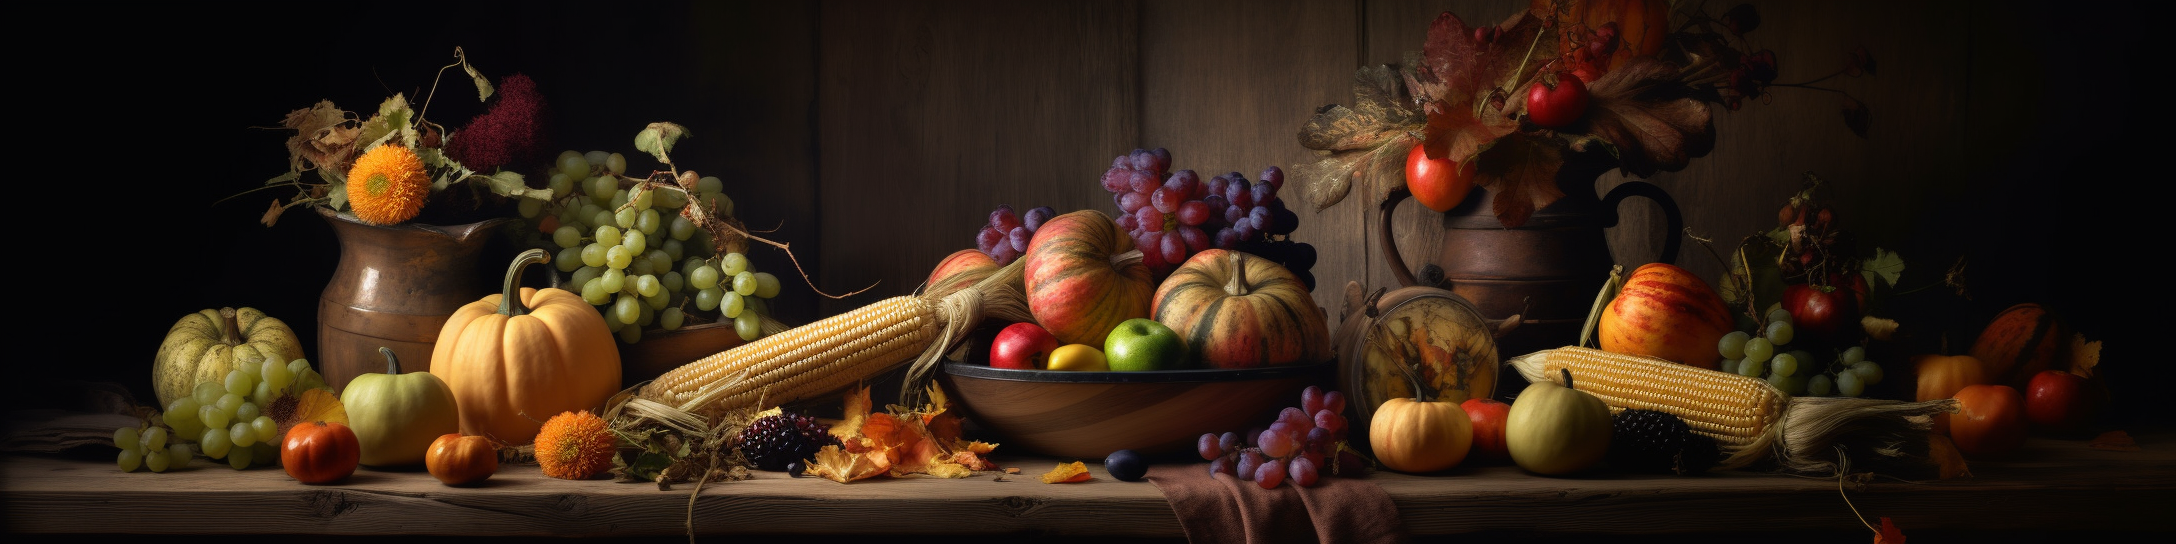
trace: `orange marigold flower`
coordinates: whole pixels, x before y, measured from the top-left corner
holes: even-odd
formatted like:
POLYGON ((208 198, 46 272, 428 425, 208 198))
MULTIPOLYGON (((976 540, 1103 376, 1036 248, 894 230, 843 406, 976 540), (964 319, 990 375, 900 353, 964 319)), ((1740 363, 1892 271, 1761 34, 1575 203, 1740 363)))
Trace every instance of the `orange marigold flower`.
POLYGON ((431 182, 418 155, 401 145, 387 144, 375 147, 356 160, 347 178, 348 201, 356 217, 366 223, 380 225, 394 224, 416 217, 428 199, 431 182))
POLYGON ((542 427, 534 443, 535 456, 545 475, 556 478, 578 480, 591 478, 611 468, 616 451, 615 440, 600 417, 585 410, 564 412, 549 419, 542 427))

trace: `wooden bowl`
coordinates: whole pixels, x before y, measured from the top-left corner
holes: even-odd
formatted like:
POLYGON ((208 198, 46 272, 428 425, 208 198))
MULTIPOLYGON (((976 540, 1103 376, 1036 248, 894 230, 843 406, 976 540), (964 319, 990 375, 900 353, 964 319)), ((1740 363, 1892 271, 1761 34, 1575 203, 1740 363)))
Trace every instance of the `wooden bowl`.
POLYGON ((1015 447, 1035 453, 1096 462, 1118 449, 1131 449, 1154 457, 1192 451, 1202 433, 1243 432, 1268 425, 1285 406, 1299 406, 1301 391, 1309 385, 1320 385, 1331 376, 1335 361, 1308 365, 1229 370, 1219 369, 1121 372, 1091 372, 1001 369, 972 363, 946 362, 938 379, 971 421, 997 434, 996 440, 1005 450, 1015 447))
POLYGON ((623 388, 654 379, 680 366, 746 343, 739 335, 733 323, 728 321, 688 325, 676 330, 645 330, 640 340, 634 344, 618 343, 621 360, 623 388))

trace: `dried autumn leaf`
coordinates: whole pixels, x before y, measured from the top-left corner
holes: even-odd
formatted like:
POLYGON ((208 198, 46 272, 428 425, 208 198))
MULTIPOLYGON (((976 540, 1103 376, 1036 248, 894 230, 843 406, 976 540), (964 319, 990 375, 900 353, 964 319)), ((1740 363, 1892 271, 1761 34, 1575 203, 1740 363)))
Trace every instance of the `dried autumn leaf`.
MULTIPOLYGON (((1515 132, 1520 128, 1515 116, 1523 107, 1524 100, 1509 100, 1514 90, 1521 89, 1534 77, 1537 64, 1528 58, 1532 51, 1554 51, 1556 34, 1545 30, 1542 18, 1530 17, 1522 10, 1497 26, 1499 37, 1486 43, 1476 42, 1473 30, 1454 14, 1445 11, 1432 22, 1420 57, 1407 61, 1407 87, 1428 117, 1423 139, 1428 157, 1467 162, 1502 137, 1515 132)), ((1478 184, 1488 188, 1487 180, 1476 180, 1478 184)))
POLYGON ((1906 538, 1899 527, 1894 524, 1891 518, 1887 517, 1880 517, 1881 527, 1876 534, 1874 540, 1874 544, 1905 544, 1906 538))
POLYGON ((290 156, 291 171, 318 169, 342 176, 357 150, 357 138, 361 128, 350 124, 349 113, 336 107, 330 100, 324 100, 310 107, 291 111, 281 123, 281 127, 295 131, 286 143, 290 156))
POLYGON ((1320 107, 1301 128, 1299 139, 1303 147, 1319 151, 1332 152, 1371 149, 1427 122, 1425 115, 1409 106, 1412 102, 1398 69, 1395 65, 1373 65, 1356 69, 1353 89, 1354 103, 1351 107, 1335 104, 1320 107))
POLYGON ((2083 334, 2074 333, 2071 342, 2069 371, 2082 377, 2092 378, 2097 370, 2101 348, 2101 341, 2087 341, 2083 334))
POLYGON ((1088 481, 1092 476, 1088 471, 1084 463, 1080 461, 1058 464, 1054 469, 1042 475, 1041 480, 1045 483, 1071 483, 1088 481))
POLYGON ((1476 158, 1476 184, 1496 187, 1496 193, 1492 201, 1492 211, 1503 225, 1515 229, 1530 218, 1533 212, 1566 196, 1555 180, 1563 162, 1561 143, 1538 139, 1521 134, 1513 134, 1500 140, 1487 152, 1476 158))
MULTIPOLYGON (((1704 156, 1713 150, 1715 141, 1712 111, 1681 78, 1680 68, 1674 64, 1649 57, 1636 57, 1621 67, 1611 71, 1590 85, 1591 96, 1588 116, 1580 123, 1566 129, 1572 133, 1580 128, 1607 143, 1624 171, 1636 176, 1647 177, 1661 171, 1680 171, 1694 158, 1704 156)), ((1589 150, 1588 142, 1575 140, 1571 148, 1576 151, 1589 150)))
POLYGON ((957 463, 943 462, 941 463, 933 463, 922 473, 930 476, 956 479, 972 477, 976 470, 957 463))
POLYGON ((277 425, 279 435, 284 436, 287 431, 299 424, 320 421, 332 423, 348 424, 348 417, 343 404, 337 396, 329 389, 313 388, 297 394, 293 393, 283 395, 274 401, 270 407, 265 410, 265 415, 272 416, 277 425))
POLYGON ((2122 451, 2127 452, 2140 451, 2140 447, 2136 442, 2125 430, 2115 430, 2102 433, 2088 443, 2088 446, 2094 449, 2109 451, 2122 451))
POLYGON ((1939 479, 1946 479, 1971 477, 1968 466, 1964 458, 1951 439, 1945 435, 1935 434, 1929 436, 1928 458, 1937 466, 1939 479))
POLYGON ((810 465, 804 470, 804 474, 817 476, 843 483, 871 478, 888 473, 890 466, 882 461, 880 456, 859 455, 848 452, 836 446, 827 445, 816 453, 810 465))

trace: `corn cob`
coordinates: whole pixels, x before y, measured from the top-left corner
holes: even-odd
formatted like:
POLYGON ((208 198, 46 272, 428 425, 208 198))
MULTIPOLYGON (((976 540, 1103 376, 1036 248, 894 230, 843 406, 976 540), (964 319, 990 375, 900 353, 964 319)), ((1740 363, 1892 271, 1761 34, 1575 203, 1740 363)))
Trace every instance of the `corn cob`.
POLYGON ((1760 379, 1693 367, 1657 358, 1624 354, 1568 345, 1515 358, 1510 362, 1530 383, 1547 379, 1563 385, 1561 369, 1570 369, 1573 388, 1597 396, 1615 412, 1627 409, 1654 409, 1678 416, 1695 432, 1715 439, 1725 459, 1718 465, 1726 469, 1746 465, 1766 455, 1780 435, 1788 397, 1760 379))
POLYGON ((679 366, 640 388, 639 397, 690 410, 721 411, 789 403, 840 390, 917 356, 937 340, 943 326, 937 302, 913 296, 899 296, 776 334, 679 366))

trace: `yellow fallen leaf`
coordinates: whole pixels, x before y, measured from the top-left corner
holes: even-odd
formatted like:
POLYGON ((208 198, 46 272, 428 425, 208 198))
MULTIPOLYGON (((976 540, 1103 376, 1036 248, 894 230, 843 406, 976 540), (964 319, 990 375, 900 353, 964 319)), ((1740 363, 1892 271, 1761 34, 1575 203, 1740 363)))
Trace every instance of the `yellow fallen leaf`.
POLYGON ((1073 483, 1086 481, 1091 478, 1091 474, 1087 471, 1084 462, 1076 461, 1068 464, 1062 463, 1058 465, 1051 471, 1042 475, 1041 480, 1045 483, 1073 483))

